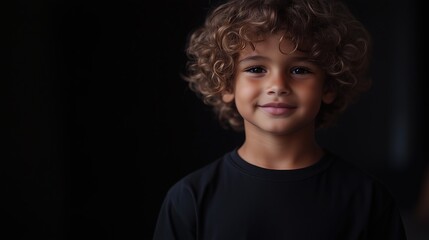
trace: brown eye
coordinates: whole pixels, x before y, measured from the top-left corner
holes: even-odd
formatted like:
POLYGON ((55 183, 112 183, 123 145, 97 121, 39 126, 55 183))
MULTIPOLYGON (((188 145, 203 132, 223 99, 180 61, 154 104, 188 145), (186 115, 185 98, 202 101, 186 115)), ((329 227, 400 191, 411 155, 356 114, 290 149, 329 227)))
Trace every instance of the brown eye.
POLYGON ((251 67, 249 69, 248 67, 245 71, 247 72, 254 73, 266 73, 266 70, 264 68, 260 67, 251 67))
POLYGON ((292 74, 307 74, 312 72, 307 68, 301 67, 294 67, 296 68, 292 68, 291 71, 292 74))

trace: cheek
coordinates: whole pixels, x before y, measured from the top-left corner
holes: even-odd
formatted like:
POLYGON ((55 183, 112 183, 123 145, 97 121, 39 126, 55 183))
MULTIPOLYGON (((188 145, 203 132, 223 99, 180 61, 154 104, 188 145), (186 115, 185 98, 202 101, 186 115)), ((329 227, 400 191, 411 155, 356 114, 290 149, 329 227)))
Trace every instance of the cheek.
POLYGON ((300 95, 301 102, 308 106, 312 106, 312 109, 317 110, 320 108, 322 101, 322 90, 320 87, 314 86, 316 87, 310 88, 309 87, 307 91, 302 91, 300 95))
POLYGON ((253 111, 255 104, 255 103, 259 97, 259 92, 260 94, 259 88, 254 85, 246 83, 239 83, 239 81, 236 85, 235 96, 235 103, 238 110, 242 116, 245 116, 253 111))
POLYGON ((322 102, 321 102, 320 98, 316 97, 311 97, 313 98, 308 98, 304 101, 306 102, 301 102, 301 106, 302 114, 310 118, 315 119, 317 115, 320 111, 321 105, 322 102))
POLYGON ((259 87, 255 84, 253 84, 238 82, 236 86, 236 89, 235 94, 236 98, 246 100, 250 100, 258 96, 259 96, 260 90, 259 92, 259 87))

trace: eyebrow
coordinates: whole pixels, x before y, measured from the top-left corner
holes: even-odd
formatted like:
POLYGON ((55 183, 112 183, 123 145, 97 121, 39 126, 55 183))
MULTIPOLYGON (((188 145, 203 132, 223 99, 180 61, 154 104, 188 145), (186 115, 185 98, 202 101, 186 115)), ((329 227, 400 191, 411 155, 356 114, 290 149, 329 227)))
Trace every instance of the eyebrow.
POLYGON ((262 56, 258 55, 252 55, 254 56, 249 56, 242 59, 238 61, 238 63, 245 62, 245 61, 260 60, 269 60, 269 58, 267 57, 262 56))
MULTIPOLYGON (((258 55, 252 55, 254 56, 249 56, 242 59, 237 62, 240 63, 248 61, 265 60, 270 60, 270 58, 264 56, 258 55)), ((291 60, 298 61, 306 61, 313 62, 315 61, 306 56, 293 56, 292 55, 291 60)))

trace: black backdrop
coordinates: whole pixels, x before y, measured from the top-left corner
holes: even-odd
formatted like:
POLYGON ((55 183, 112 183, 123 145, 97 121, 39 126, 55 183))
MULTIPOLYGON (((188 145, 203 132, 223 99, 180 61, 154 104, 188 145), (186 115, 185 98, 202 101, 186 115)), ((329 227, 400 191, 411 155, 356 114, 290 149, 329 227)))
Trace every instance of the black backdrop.
MULTIPOLYGON (((1 215, 6 224, 3 232, 13 239, 32 239, 38 237, 47 239, 150 239, 161 202, 169 186, 189 172, 212 161, 241 142, 242 136, 220 128, 210 110, 199 101, 180 78, 184 65, 184 47, 187 33, 201 23, 209 6, 215 2, 198 0, 149 2, 133 0, 119 1, 32 1, 16 0, 2 3, 2 60, 1 80, 2 84, 2 135, 4 142, 1 157, 1 215)), ((426 120, 423 109, 427 101, 424 97, 423 64, 419 60, 423 58, 422 19, 417 1, 366 1, 348 0, 353 13, 367 25, 374 38, 375 48, 373 67, 374 87, 340 119, 339 125, 318 135, 321 143, 360 165, 384 181, 392 191, 404 212, 412 212, 420 193, 420 182, 427 164, 427 154, 423 142, 426 120)))

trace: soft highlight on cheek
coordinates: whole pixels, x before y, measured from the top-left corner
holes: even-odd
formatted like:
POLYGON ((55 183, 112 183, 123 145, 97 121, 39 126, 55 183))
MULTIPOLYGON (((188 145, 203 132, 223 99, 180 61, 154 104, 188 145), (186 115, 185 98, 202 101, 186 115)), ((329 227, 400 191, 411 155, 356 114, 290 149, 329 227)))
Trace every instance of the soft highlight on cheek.
POLYGON ((253 99, 259 94, 258 87, 255 86, 258 84, 254 84, 250 83, 249 82, 248 80, 242 80, 247 82, 246 84, 244 84, 240 81, 239 80, 236 86, 236 89, 240 89, 239 90, 235 92, 236 98, 243 99, 247 99, 248 102, 251 99, 253 99))

